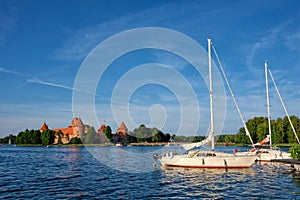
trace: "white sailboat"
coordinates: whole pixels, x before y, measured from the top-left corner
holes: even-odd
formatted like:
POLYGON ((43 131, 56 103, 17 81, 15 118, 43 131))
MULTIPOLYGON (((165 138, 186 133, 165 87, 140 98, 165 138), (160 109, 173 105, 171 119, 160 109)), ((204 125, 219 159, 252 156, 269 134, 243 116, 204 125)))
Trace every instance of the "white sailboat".
POLYGON ((211 114, 210 125, 210 129, 209 136, 204 140, 198 143, 186 144, 182 146, 187 150, 191 150, 191 149, 211 142, 212 149, 209 151, 199 151, 201 150, 190 151, 186 154, 177 154, 170 152, 168 152, 160 156, 155 155, 155 158, 159 160, 162 163, 163 167, 173 167, 196 168, 248 168, 254 163, 256 159, 256 155, 250 155, 246 154, 240 155, 232 153, 219 152, 215 151, 214 146, 214 127, 213 104, 212 79, 212 71, 211 48, 212 44, 211 39, 208 39, 208 57, 209 75, 210 81, 209 79, 210 86, 209 90, 210 96, 210 110, 211 114))
POLYGON ((259 154, 258 155, 258 161, 265 162, 270 162, 271 160, 286 159, 291 159, 290 155, 291 154, 280 150, 272 148, 272 140, 271 121, 270 108, 269 91, 268 74, 270 74, 270 76, 273 82, 278 95, 285 112, 287 116, 293 131, 298 142, 299 144, 299 140, 289 116, 289 115, 285 106, 282 99, 274 79, 272 74, 268 66, 267 62, 266 61, 264 65, 265 67, 265 75, 266 89, 267 109, 268 129, 268 134, 264 140, 259 143, 254 144, 257 145, 264 145, 269 142, 269 144, 270 148, 262 148, 258 150, 259 154))

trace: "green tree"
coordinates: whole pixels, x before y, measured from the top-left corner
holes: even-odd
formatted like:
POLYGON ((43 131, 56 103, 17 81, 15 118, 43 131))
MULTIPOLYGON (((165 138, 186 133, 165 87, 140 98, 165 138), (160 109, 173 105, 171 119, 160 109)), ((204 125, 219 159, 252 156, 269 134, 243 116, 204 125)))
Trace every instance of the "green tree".
POLYGON ((16 144, 31 144, 31 142, 30 131, 27 129, 24 131, 19 132, 19 133, 16 139, 16 144))
POLYGON ((231 142, 235 142, 235 139, 233 135, 226 135, 225 138, 224 142, 231 143, 231 142))
POLYGON ((31 139, 30 132, 27 128, 22 136, 24 141, 23 145, 24 144, 31 144, 31 139))
POLYGON ((215 141, 218 142, 225 142, 225 137, 228 135, 219 135, 215 137, 215 141))
POLYGON ((16 136, 12 134, 8 134, 10 135, 3 137, 5 138, 1 138, 2 140, 0 143, 3 144, 8 144, 10 140, 11 144, 15 144, 16 136))
POLYGON ((205 139, 205 137, 203 136, 196 136, 194 137, 192 142, 199 142, 205 139))
MULTIPOLYGON (((256 125, 255 120, 253 119, 251 119, 247 121, 246 124, 247 127, 249 131, 254 143, 258 142, 257 141, 256 125)), ((245 129, 243 128, 241 129, 240 129, 239 133, 243 133, 246 134, 245 129)), ((239 138, 236 138, 236 142, 239 143, 243 143, 237 139, 239 138)))
MULTIPOLYGON (((286 118, 285 116, 284 121, 287 121, 289 122, 287 123, 287 122, 285 123, 288 124, 287 126, 286 131, 287 129, 287 137, 288 143, 295 143, 297 142, 293 131, 287 117, 286 118)), ((299 128, 299 118, 298 118, 295 116, 290 116, 290 119, 295 129, 297 129, 298 126, 299 128)))
POLYGON ((104 132, 105 135, 108 141, 112 142, 112 131, 110 126, 106 126, 104 132))
POLYGON ((282 139, 283 143, 288 143, 288 134, 289 136, 288 132, 288 128, 290 125, 287 117, 285 117, 283 118, 282 127, 283 125, 282 130, 283 130, 282 135, 282 139))
POLYGON ((291 148, 291 150, 290 148, 291 157, 295 159, 299 159, 300 157, 300 145, 298 144, 294 144, 291 148))
POLYGON ((128 134, 128 138, 126 139, 128 139, 128 143, 137 143, 137 139, 134 135, 133 132, 130 131, 128 134))
POLYGON ((54 135, 55 131, 51 130, 44 130, 41 134, 41 141, 43 145, 47 145, 55 143, 54 142, 54 135))
MULTIPOLYGON (((283 143, 296 143, 296 139, 294 133, 290 124, 287 116, 282 119, 283 118, 278 118, 275 120, 271 120, 272 142, 272 144, 283 143)), ((248 129, 251 134, 254 143, 262 141, 266 136, 268 133, 269 135, 268 128, 267 117, 254 117, 253 119, 249 119, 246 123, 248 129)), ((291 116, 290 118, 298 136, 299 136, 300 132, 300 122, 299 118, 295 116, 291 116)), ((242 143, 246 139, 240 135, 246 131, 242 128, 241 127, 239 131, 236 135, 236 142, 242 143)))
POLYGON ((245 144, 249 144, 251 143, 249 137, 247 136, 244 128, 240 128, 238 133, 234 136, 234 142, 237 143, 245 144))
POLYGON ((30 138, 30 144, 41 144, 41 134, 40 130, 31 130, 30 133, 31 137, 30 138))
POLYGON ((171 138, 171 135, 168 133, 164 134, 164 135, 163 139, 164 137, 163 142, 169 142, 171 138))
POLYGON ((158 142, 169 142, 169 139, 167 139, 167 134, 165 134, 161 131, 158 131, 157 135, 158 139, 158 142))
POLYGON ((85 138, 85 143, 90 144, 94 144, 96 139, 96 132, 94 128, 95 127, 90 127, 88 130, 87 134, 85 138))
POLYGON ((263 119, 260 119, 257 123, 256 131, 257 135, 257 141, 261 141, 264 140, 269 133, 268 129, 268 125, 267 118, 263 119))
POLYGON ((276 144, 283 143, 282 140, 282 136, 281 138, 282 132, 282 119, 280 118, 275 119, 277 120, 271 120, 271 128, 272 134, 271 132, 272 140, 272 144, 276 144))
POLYGON ((134 129, 133 133, 136 138, 137 138, 137 142, 143 142, 148 141, 146 142, 151 142, 151 138, 152 134, 151 133, 151 129, 146 127, 146 126, 142 124, 143 125, 141 125, 136 129, 134 129))
POLYGON ((24 144, 23 137, 21 136, 25 133, 22 131, 18 133, 16 140, 16 144, 24 144))
POLYGON ((152 142, 165 142, 166 138, 165 140, 165 136, 164 133, 156 128, 152 128, 154 129, 151 129, 152 135, 152 142))
POLYGON ((74 137, 74 139, 73 137, 69 143, 70 144, 82 144, 82 142, 80 138, 76 137, 74 137))
POLYGON ((250 144, 250 140, 248 136, 246 134, 242 133, 238 133, 237 135, 236 133, 235 139, 235 143, 248 144, 250 144))

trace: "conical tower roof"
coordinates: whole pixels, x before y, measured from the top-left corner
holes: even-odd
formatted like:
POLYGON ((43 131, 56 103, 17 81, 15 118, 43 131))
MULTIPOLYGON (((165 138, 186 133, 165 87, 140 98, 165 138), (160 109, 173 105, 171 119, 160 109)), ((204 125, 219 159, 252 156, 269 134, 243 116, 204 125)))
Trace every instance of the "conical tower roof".
POLYGON ((99 131, 104 131, 106 127, 105 125, 101 125, 98 130, 99 131))
POLYGON ((121 130, 128 132, 126 131, 128 130, 124 122, 122 120, 122 122, 119 127, 118 130, 118 131, 122 131, 121 130))
POLYGON ((72 126, 75 127, 80 127, 84 126, 84 125, 81 119, 77 117, 73 118, 72 122, 72 126))
POLYGON ((49 130, 49 129, 46 123, 44 122, 41 128, 40 127, 40 131, 49 130))

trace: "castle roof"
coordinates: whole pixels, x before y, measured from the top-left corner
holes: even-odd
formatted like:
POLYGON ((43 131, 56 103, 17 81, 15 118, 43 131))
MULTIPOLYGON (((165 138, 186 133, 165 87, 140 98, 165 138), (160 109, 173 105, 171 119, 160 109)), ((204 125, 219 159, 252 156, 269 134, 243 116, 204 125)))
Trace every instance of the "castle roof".
POLYGON ((80 127, 84 126, 84 125, 81 119, 77 117, 73 118, 72 122, 72 126, 75 127, 80 127))
POLYGON ((97 131, 104 131, 106 127, 105 125, 101 125, 97 131))
POLYGON ((122 131, 122 130, 127 132, 128 129, 127 128, 124 122, 122 120, 122 122, 117 130, 118 131, 122 131))
POLYGON ((70 126, 66 128, 60 128, 52 129, 56 132, 57 132, 61 131, 64 135, 73 135, 73 128, 74 127, 70 126))
POLYGON ((46 123, 44 122, 41 128, 40 127, 40 131, 49 130, 49 129, 46 123))

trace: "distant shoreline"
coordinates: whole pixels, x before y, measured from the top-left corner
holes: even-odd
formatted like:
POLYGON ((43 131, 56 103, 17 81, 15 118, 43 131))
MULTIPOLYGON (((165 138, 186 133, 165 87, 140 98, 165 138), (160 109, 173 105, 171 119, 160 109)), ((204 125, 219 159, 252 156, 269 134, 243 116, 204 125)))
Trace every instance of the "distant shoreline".
MULTIPOLYGON (((131 143, 126 146, 168 146, 179 146, 183 144, 189 144, 186 142, 174 142, 170 143, 166 142, 152 143, 145 142, 142 142, 138 143, 131 143)), ((48 145, 48 147, 78 147, 89 146, 87 147, 99 146, 103 147, 110 146, 115 146, 115 144, 109 143, 105 144, 64 144, 48 145)), ((250 144, 245 144, 229 143, 225 143, 221 142, 223 143, 217 143, 214 145, 219 146, 233 146, 250 147, 250 144)), ((47 146, 39 144, 20 144, 15 146, 26 147, 47 147, 47 146)), ((274 145, 274 147, 290 147, 293 145, 291 144, 276 144, 278 145, 274 145)))

